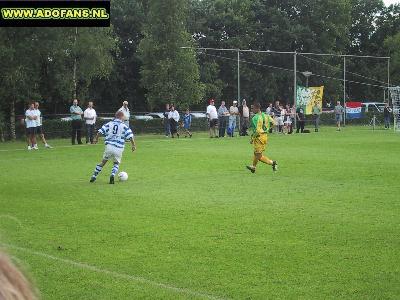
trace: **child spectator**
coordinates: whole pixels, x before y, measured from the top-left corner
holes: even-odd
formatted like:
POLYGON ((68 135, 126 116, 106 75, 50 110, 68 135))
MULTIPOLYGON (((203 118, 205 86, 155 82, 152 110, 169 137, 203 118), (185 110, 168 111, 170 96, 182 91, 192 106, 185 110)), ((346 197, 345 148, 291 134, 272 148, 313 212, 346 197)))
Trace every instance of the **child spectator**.
POLYGON ((190 130, 192 119, 192 117, 190 113, 189 109, 186 109, 185 116, 184 114, 183 121, 183 125, 185 134, 185 138, 186 138, 188 134, 191 139, 192 136, 192 132, 191 134, 190 130))

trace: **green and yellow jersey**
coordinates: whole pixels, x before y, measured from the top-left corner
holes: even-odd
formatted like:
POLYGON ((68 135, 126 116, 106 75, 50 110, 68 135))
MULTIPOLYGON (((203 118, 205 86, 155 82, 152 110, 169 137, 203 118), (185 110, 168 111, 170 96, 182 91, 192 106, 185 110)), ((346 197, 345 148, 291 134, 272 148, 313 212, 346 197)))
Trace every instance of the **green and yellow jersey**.
POLYGON ((252 138, 254 138, 260 136, 260 135, 268 133, 268 132, 270 128, 270 123, 274 122, 270 115, 268 115, 262 112, 258 113, 253 117, 251 121, 250 128, 253 129, 252 138))

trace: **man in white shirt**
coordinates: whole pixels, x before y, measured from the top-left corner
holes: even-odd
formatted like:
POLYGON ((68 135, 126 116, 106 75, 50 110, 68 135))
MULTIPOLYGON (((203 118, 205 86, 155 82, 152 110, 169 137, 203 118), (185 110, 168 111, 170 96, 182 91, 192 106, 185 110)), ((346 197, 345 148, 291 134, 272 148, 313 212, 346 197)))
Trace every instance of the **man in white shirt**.
MULTIPOLYGON (((52 148, 47 142, 44 136, 44 133, 42 123, 42 117, 41 112, 39 109, 39 102, 35 102, 35 113, 37 117, 36 122, 36 134, 39 135, 42 141, 45 146, 45 148, 52 148)), ((34 146, 36 147, 35 149, 37 150, 37 145, 34 146)))
POLYGON ((266 113, 267 115, 271 115, 272 114, 272 110, 273 106, 272 103, 269 103, 267 109, 266 108, 266 113))
POLYGON ((126 124, 129 128, 130 112, 130 111, 128 107, 128 101, 123 101, 123 106, 117 111, 120 111, 124 113, 124 120, 125 126, 126 124))
POLYGON ((92 144, 94 143, 93 139, 94 135, 95 125, 97 116, 96 112, 93 108, 93 102, 88 102, 88 106, 86 110, 84 112, 84 117, 86 128, 86 144, 88 144, 90 142, 92 144))
POLYGON ((33 150, 31 149, 37 150, 36 137, 36 123, 37 115, 35 111, 35 104, 33 101, 30 105, 28 110, 26 110, 25 115, 26 131, 28 146, 28 150, 33 150))
POLYGON ((206 114, 209 121, 209 128, 210 138, 218 138, 217 130, 218 122, 218 113, 216 108, 214 99, 211 99, 207 108, 206 114))
POLYGON ((250 122, 250 112, 249 108, 246 103, 246 100, 244 99, 243 98, 242 105, 240 108, 241 120, 240 125, 241 123, 241 134, 242 136, 246 136, 248 135, 247 130, 249 128, 250 122))
POLYGON ((239 115, 239 111, 237 105, 237 101, 233 101, 233 105, 230 108, 229 113, 230 111, 229 122, 229 136, 232 137, 234 136, 234 132, 235 132, 237 116, 239 115))
POLYGON ((178 124, 180 117, 179 113, 175 108, 173 104, 170 108, 171 109, 169 113, 168 114, 168 119, 170 123, 170 127, 171 137, 174 138, 175 136, 176 133, 178 138, 179 138, 179 134, 177 130, 178 124))

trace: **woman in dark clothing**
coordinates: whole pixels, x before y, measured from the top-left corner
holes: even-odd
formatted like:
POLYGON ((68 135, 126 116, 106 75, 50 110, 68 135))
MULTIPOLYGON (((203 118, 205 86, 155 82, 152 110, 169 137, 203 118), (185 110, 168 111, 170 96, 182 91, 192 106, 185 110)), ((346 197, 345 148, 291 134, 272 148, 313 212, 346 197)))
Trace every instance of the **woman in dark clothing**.
POLYGON ((297 111, 296 115, 297 121, 297 128, 296 133, 299 133, 299 129, 302 134, 304 132, 305 120, 305 116, 303 108, 298 108, 297 111))

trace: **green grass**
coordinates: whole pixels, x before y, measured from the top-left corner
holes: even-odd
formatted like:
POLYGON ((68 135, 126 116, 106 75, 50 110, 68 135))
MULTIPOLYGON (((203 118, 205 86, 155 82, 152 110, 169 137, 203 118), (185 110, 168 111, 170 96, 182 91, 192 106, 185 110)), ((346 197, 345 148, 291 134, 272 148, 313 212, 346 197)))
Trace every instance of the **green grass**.
POLYGON ((103 145, 66 147, 68 140, 52 141, 56 149, 33 152, 12 150, 25 148, 23 143, 0 144, 0 243, 28 272, 40 290, 43 299, 200 299, 204 298, 265 299, 398 299, 400 295, 400 136, 390 131, 373 131, 358 127, 348 128, 339 133, 332 128, 323 128, 319 134, 284 136, 270 135, 267 155, 279 162, 279 173, 273 174, 269 166, 260 164, 256 174, 249 173, 244 167, 252 159, 252 150, 247 138, 213 140, 198 134, 192 139, 170 140, 155 136, 138 136, 136 153, 125 151, 121 168, 131 176, 126 183, 107 184, 111 165, 105 168, 94 185, 89 183, 90 176, 103 151, 103 145))

